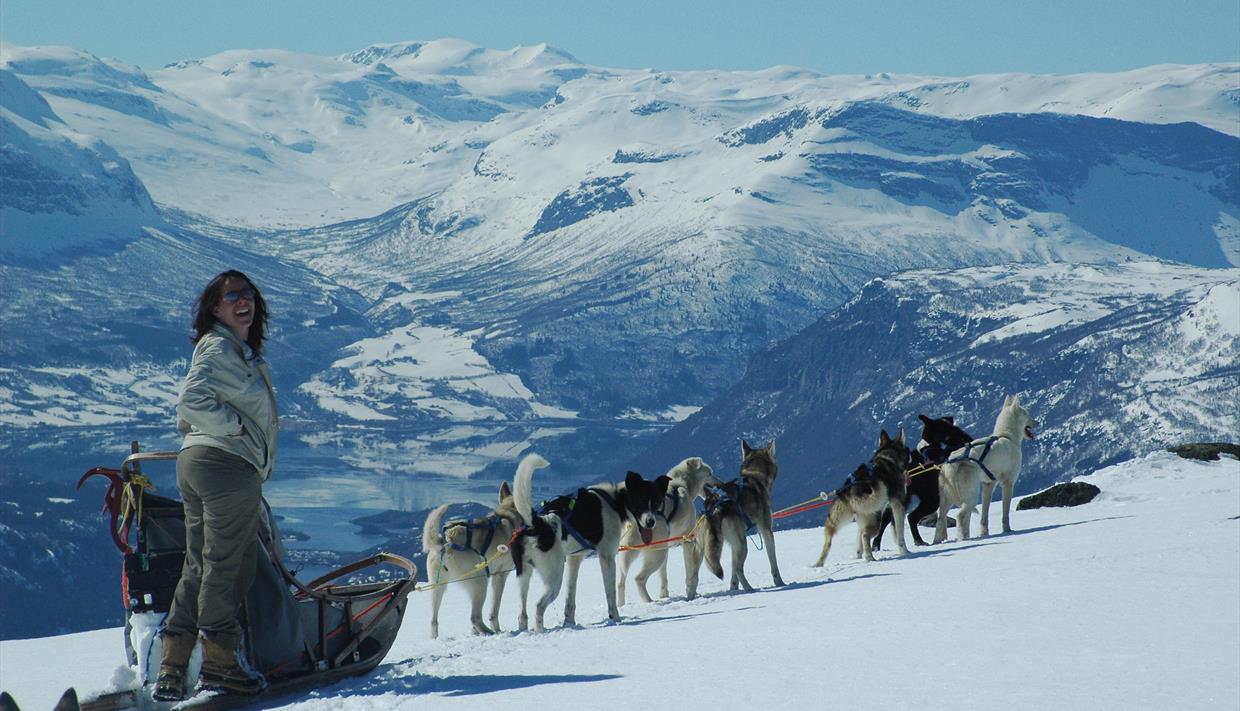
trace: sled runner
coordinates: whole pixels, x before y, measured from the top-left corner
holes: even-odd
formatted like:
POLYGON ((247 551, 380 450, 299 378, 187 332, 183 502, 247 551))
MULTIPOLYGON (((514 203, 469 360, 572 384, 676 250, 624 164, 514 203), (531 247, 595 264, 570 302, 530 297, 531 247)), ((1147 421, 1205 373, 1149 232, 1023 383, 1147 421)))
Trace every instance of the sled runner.
MULTIPOLYGON (((120 470, 98 467, 84 474, 77 486, 98 475, 110 481, 103 502, 111 517, 112 538, 124 557, 121 584, 126 612, 125 643, 128 660, 142 686, 87 699, 64 708, 97 711, 128 709, 227 709, 267 701, 273 697, 369 672, 382 661, 394 642, 417 577, 417 567, 405 557, 381 552, 337 569, 304 584, 284 565, 284 553, 273 516, 264 502, 254 583, 241 608, 244 661, 265 677, 269 685, 257 696, 203 693, 178 703, 156 702, 149 695, 157 675, 161 653, 159 631, 169 608, 186 551, 182 503, 150 492, 153 487, 140 468, 144 462, 176 459, 177 452, 139 452, 136 442, 120 470), (400 571, 379 582, 339 583, 348 575, 380 566, 396 567, 400 571)), ((189 686, 192 690, 199 650, 191 661, 189 686)))

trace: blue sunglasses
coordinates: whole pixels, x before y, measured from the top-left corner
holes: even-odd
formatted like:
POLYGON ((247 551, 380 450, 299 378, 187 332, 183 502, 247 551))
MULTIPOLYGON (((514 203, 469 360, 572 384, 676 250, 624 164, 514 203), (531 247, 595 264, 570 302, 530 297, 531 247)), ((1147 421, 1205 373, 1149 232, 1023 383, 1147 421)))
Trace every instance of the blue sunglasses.
POLYGON ((251 288, 247 287, 241 289, 231 290, 223 293, 222 300, 228 303, 234 303, 241 299, 253 300, 255 296, 255 291, 251 288))

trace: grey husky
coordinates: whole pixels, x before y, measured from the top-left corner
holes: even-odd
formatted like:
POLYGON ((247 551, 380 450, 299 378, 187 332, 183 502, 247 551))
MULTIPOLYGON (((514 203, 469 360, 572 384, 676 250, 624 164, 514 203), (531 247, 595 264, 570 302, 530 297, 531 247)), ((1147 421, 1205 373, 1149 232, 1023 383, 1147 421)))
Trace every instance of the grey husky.
POLYGON ((946 513, 952 504, 961 504, 957 517, 957 540, 969 539, 970 519, 976 505, 979 483, 982 490, 981 536, 989 535, 988 516, 990 503, 996 485, 1001 485, 1003 498, 1002 529, 1004 533, 1010 532, 1010 506, 1015 482, 1022 468, 1022 440, 1034 438, 1034 429, 1040 425, 1020 403, 1018 395, 1008 395, 998 416, 992 437, 975 440, 950 454, 939 475, 940 493, 939 511, 934 543, 943 542, 946 538, 946 513))
MULTIPOLYGON (((430 513, 422 531, 423 550, 427 553, 428 580, 433 584, 431 602, 431 638, 437 638, 439 630, 438 616, 443 597, 449 583, 467 591, 471 602, 470 620, 475 634, 488 634, 499 631, 499 608, 508 572, 514 568, 511 557, 499 554, 501 546, 507 543, 523 522, 515 505, 509 485, 505 481, 499 489, 499 504, 489 515, 479 519, 442 521, 449 504, 440 505, 430 513), (492 599, 489 618, 490 626, 483 622, 482 610, 487 594, 488 580, 492 599)), ((547 462, 535 453, 527 456, 518 464, 517 475, 547 466, 547 462)))
MULTIPOLYGON (((697 524, 698 518, 694 504, 696 499, 705 496, 705 487, 722 485, 709 466, 699 457, 691 457, 682 461, 666 473, 670 483, 652 531, 653 540, 662 540, 684 536, 691 533, 697 524)), ((624 606, 627 572, 636 558, 641 555, 642 565, 633 577, 639 594, 644 603, 653 601, 646 588, 646 581, 658 569, 660 578, 660 598, 669 598, 667 570, 668 549, 673 543, 646 548, 621 551, 618 561, 617 605, 624 606)), ((696 590, 699 565, 694 565, 691 550, 694 546, 691 542, 681 542, 685 561, 686 590, 696 590)), ((631 525, 626 527, 621 543, 622 547, 640 545, 641 541, 637 528, 631 525)))
POLYGON ((708 567, 716 577, 723 579, 721 557, 723 542, 727 542, 732 553, 730 590, 736 590, 738 585, 748 592, 754 589, 744 575, 744 565, 747 554, 747 535, 750 528, 755 528, 760 536, 769 561, 774 584, 781 587, 785 584, 779 572, 772 526, 771 496, 778 469, 775 454, 775 443, 773 439, 766 447, 755 449, 742 440, 742 460, 739 478, 709 490, 706 499, 706 521, 696 545, 686 547, 687 554, 686 567, 692 571, 693 585, 686 592, 688 600, 696 597, 697 571, 704 557, 708 567), (688 560, 690 550, 693 560, 688 560))
POLYGON ((872 539, 878 529, 879 520, 888 505, 892 509, 898 547, 901 553, 907 554, 904 533, 904 524, 906 484, 905 471, 909 458, 902 429, 894 440, 885 430, 881 430, 876 452, 868 463, 859 467, 835 493, 835 500, 824 523, 824 544, 814 567, 821 567, 828 555, 835 532, 839 527, 855 518, 858 526, 857 556, 873 562, 872 539))

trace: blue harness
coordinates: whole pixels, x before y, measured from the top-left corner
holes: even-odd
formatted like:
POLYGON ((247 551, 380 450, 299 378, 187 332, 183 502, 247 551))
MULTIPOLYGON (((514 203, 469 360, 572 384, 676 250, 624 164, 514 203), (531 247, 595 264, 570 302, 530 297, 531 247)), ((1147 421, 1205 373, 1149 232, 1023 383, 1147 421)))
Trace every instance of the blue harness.
MULTIPOLYGON (((478 555, 485 561, 487 557, 486 552, 489 548, 501 519, 493 513, 485 517, 486 523, 477 523, 473 521, 463 520, 446 522, 441 527, 440 534, 449 547, 455 550, 472 552, 478 555), (465 545, 449 542, 445 534, 449 527, 465 527, 467 535, 465 545), (478 548, 473 547, 474 532, 486 530, 486 535, 481 544, 478 548)), ((488 564, 484 569, 487 575, 491 574, 488 564)))
POLYGON ((858 468, 850 473, 835 491, 839 492, 853 485, 862 481, 871 481, 875 478, 874 465, 872 460, 856 467, 858 468))
MULTIPOLYGON (((567 504, 562 507, 566 515, 561 516, 561 524, 565 532, 571 536, 584 550, 596 551, 597 547, 577 531, 570 523, 571 513, 577 501, 577 496, 564 495, 550 501, 545 501, 538 512, 540 516, 550 512, 560 513, 555 509, 562 508, 553 506, 556 502, 567 500, 567 504)), ((624 517, 625 513, 623 509, 607 491, 592 487, 583 490, 594 494, 624 517)))
POLYGON ((988 454, 994 442, 1001 438, 1000 436, 991 436, 985 440, 982 449, 981 454, 974 458, 972 454, 973 449, 978 446, 980 441, 971 442, 965 445, 963 449, 963 453, 958 456, 949 458, 943 463, 955 463, 963 461, 972 461, 978 465, 992 482, 997 480, 994 475, 984 463, 984 459, 988 454))
POLYGON ((714 515, 725 503, 734 502, 737 510, 746 527, 746 536, 756 531, 756 525, 744 510, 742 503, 743 492, 746 484, 746 478, 741 476, 724 485, 736 484, 737 489, 735 498, 731 497, 722 487, 712 487, 711 489, 715 494, 705 505, 705 515, 714 515))

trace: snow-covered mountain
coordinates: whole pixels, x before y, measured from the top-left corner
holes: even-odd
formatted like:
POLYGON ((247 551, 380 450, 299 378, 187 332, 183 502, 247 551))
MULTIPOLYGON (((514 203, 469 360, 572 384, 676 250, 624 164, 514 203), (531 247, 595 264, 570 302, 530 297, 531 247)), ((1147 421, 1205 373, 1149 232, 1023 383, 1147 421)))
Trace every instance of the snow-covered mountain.
POLYGON ((1024 467, 1016 489, 1025 493, 1157 448, 1193 441, 1232 441, 1240 426, 1240 270, 1207 270, 1154 262, 1117 265, 1010 265, 945 272, 913 271, 871 281, 846 304, 769 351, 754 356, 744 377, 703 409, 664 434, 638 461, 642 471, 662 471, 676 461, 675 453, 692 452, 726 465, 725 474, 739 463, 739 439, 747 436, 752 444, 775 437, 781 465, 776 499, 792 503, 833 488, 874 452, 880 427, 891 433, 902 427, 914 442, 922 429, 916 415, 951 416, 976 438, 989 435, 1005 395, 1016 392, 1040 425, 1036 440, 1024 443, 1024 467))
POLYGON ((126 160, 104 142, 70 129, 38 93, 10 71, 0 68, 0 191, 0 225, 4 225, 0 253, 4 262, 51 264, 87 253, 97 253, 131 241, 140 235, 143 227, 162 223, 147 191, 126 160))
POLYGON ((339 284, 361 293, 371 333, 335 355, 304 360, 287 378, 293 393, 331 418, 372 423, 464 419, 503 421, 571 416, 676 419, 735 382, 751 354, 795 333, 874 277, 901 270, 1026 261, 1108 262, 1150 256, 1212 267, 1240 264, 1240 125, 1234 125, 1237 65, 1158 66, 1127 73, 1047 77, 1011 74, 949 80, 923 77, 830 77, 784 67, 758 72, 659 72, 595 68, 545 45, 496 52, 455 40, 378 45, 334 59, 274 51, 237 51, 181 62, 150 73, 68 48, 2 47, 2 65, 36 90, 76 130, 100 137, 127 157, 170 223, 183 232, 308 267, 302 289, 339 284))
MULTIPOLYGON (((440 615, 441 638, 429 639, 429 592, 412 593, 399 636, 387 659, 369 675, 345 679, 304 694, 264 700, 265 709, 364 711, 517 708, 614 710, 652 703, 693 711, 751 711, 757 708, 924 708, 1041 710, 1051 708, 1125 711, 1132 708, 1231 709, 1240 704, 1240 538, 1236 534, 1240 481, 1236 459, 1200 463, 1157 452, 1080 478, 1102 489, 1096 500, 1082 506, 1013 512, 1013 534, 912 550, 910 556, 895 556, 891 546, 870 563, 851 558, 852 526, 841 531, 824 568, 810 568, 823 542, 820 529, 781 531, 775 536, 785 588, 773 589, 764 554, 750 552, 746 574, 761 591, 730 595, 713 576, 703 573, 700 599, 684 601, 681 555, 670 555, 670 599, 642 604, 632 589, 620 624, 607 624, 597 563, 587 560, 580 575, 576 629, 561 628, 562 598, 550 607, 548 632, 470 636, 467 595, 448 589, 440 615), (894 661, 910 654, 916 663, 894 661)), ((119 626, 65 636, 0 642, 0 683, 26 711, 51 708, 62 691, 71 685, 84 695, 132 684, 119 626)), ((517 595, 510 579, 500 612, 505 631, 515 629, 517 595)), ((98 546, 114 555, 101 527, 98 546)))
MULTIPOLYGON (((372 46, 340 57, 321 57, 274 50, 238 50, 175 63, 151 72, 68 48, 3 46, 0 61, 43 93, 71 125, 109 142, 130 159, 158 202, 229 224, 313 226, 379 214, 393 206, 442 192, 476 167, 486 173, 514 149, 559 147, 517 175, 536 194, 552 188, 552 196, 576 182, 563 179, 562 171, 581 174, 616 157, 637 164, 706 144, 718 134, 788 111, 873 101, 930 116, 960 119, 1003 113, 1058 113, 1158 124, 1192 121, 1232 136, 1240 134, 1235 65, 1157 66, 1125 73, 1055 76, 1008 74, 955 78, 889 75, 827 76, 785 66, 757 72, 670 72, 610 69, 585 64, 546 44, 498 52, 455 39, 372 46), (509 135, 508 148, 486 149, 509 135)), ((777 173, 776 167, 747 166, 746 174, 777 173)), ((535 223, 522 213, 522 233, 535 223)))

